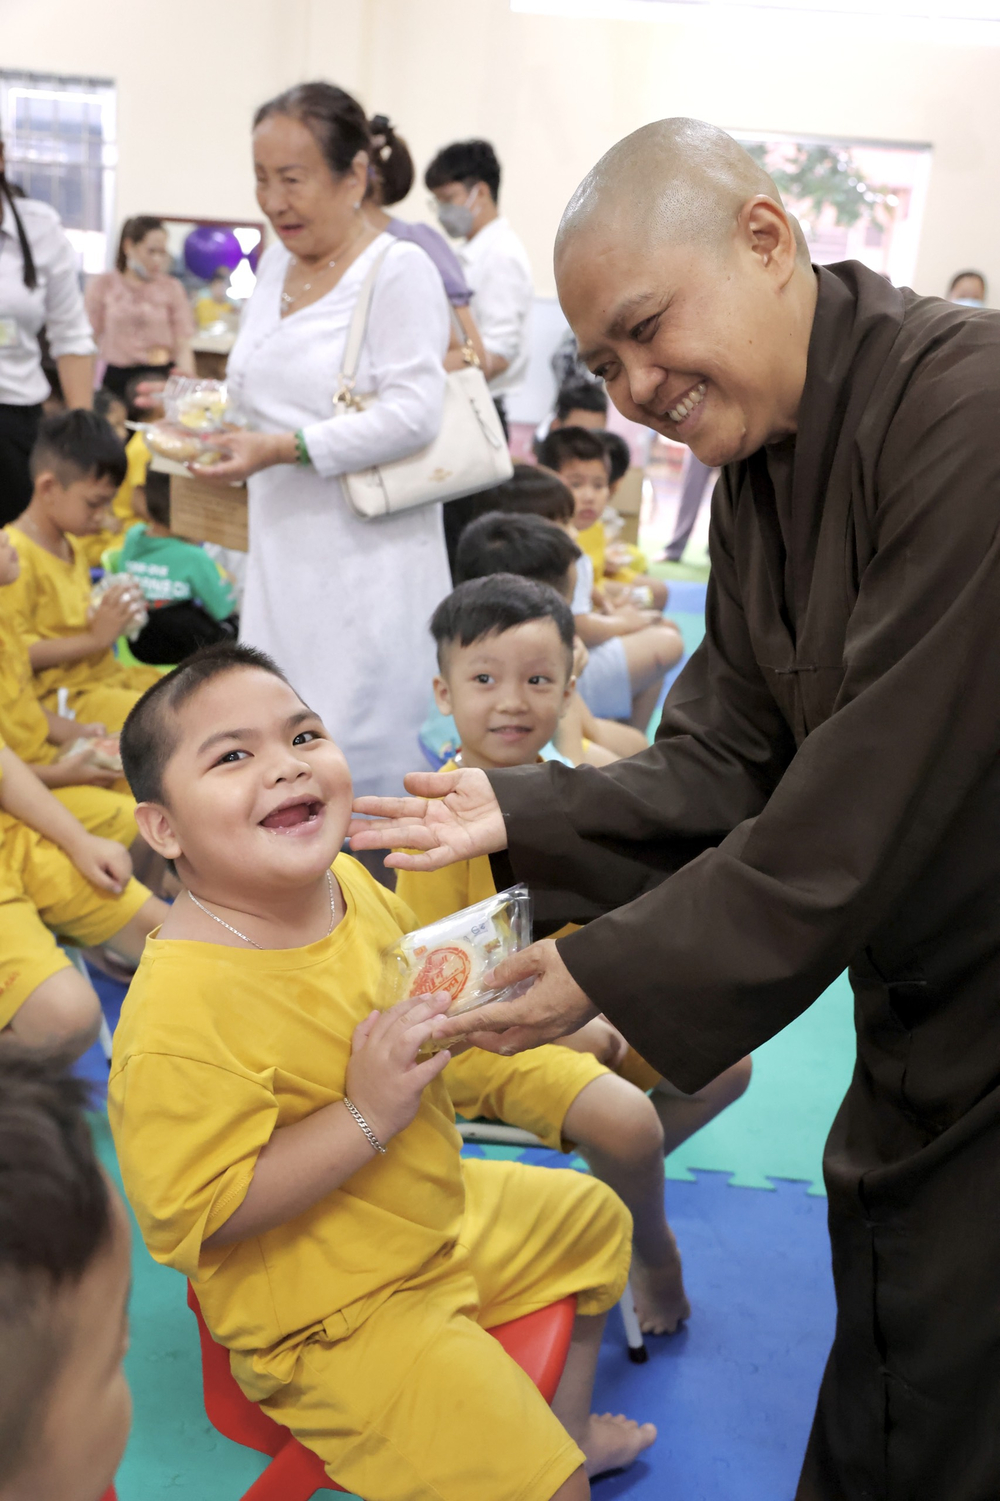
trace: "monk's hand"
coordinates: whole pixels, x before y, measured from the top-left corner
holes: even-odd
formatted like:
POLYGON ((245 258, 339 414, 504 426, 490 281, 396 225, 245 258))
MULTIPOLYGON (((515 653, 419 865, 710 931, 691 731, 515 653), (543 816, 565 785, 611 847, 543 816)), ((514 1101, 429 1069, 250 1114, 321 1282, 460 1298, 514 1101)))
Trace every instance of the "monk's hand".
POLYGON ((494 1002, 468 1012, 437 1020, 434 1038, 449 1042, 456 1037, 466 1038, 470 1044, 492 1052, 508 1055, 546 1044, 575 1031, 600 1013, 568 971, 553 940, 539 941, 497 965, 493 979, 500 986, 527 980, 533 981, 524 995, 512 1000, 494 1002))
POLYGON ((497 852, 506 847, 507 839, 503 816, 485 772, 472 767, 444 773, 411 773, 403 781, 411 797, 364 796, 354 801, 355 816, 349 828, 351 849, 387 849, 394 851, 384 860, 387 867, 418 871, 436 870, 454 862, 497 852))

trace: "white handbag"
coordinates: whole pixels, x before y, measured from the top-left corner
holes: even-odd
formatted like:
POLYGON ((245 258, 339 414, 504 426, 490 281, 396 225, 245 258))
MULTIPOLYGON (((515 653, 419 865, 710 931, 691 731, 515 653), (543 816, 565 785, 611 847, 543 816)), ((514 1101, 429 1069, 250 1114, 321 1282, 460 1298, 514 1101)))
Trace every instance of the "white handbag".
MULTIPOLYGON (((351 507, 362 518, 373 519, 480 491, 511 478, 513 467, 500 420, 474 351, 451 310, 463 342, 464 368, 447 374, 442 421, 438 434, 427 446, 406 457, 338 477, 351 507)), ((367 409, 378 400, 377 393, 358 394, 354 388, 376 281, 389 246, 373 263, 363 282, 349 327, 339 385, 333 400, 335 412, 344 416, 367 409)))

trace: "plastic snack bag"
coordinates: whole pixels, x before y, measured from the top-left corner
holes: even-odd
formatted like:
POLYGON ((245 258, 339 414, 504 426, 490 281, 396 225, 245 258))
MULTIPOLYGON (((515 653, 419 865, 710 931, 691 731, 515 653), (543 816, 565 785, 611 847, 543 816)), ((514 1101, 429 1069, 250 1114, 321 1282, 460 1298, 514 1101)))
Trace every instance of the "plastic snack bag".
POLYGON ((494 1001, 514 999, 529 987, 530 980, 507 986, 494 984, 493 971, 502 961, 531 943, 531 899, 527 886, 518 884, 448 917, 405 935, 382 954, 382 980, 378 1003, 384 1009, 412 996, 445 991, 454 998, 447 1015, 456 1015, 494 1001))
POLYGON ((132 605, 131 615, 123 633, 129 641, 134 641, 148 622, 148 611, 144 595, 139 581, 127 571, 115 574, 106 574, 95 583, 91 591, 88 621, 92 619, 104 595, 112 591, 120 591, 127 595, 132 605))
POLYGON ((167 380, 162 397, 166 417, 143 428, 148 447, 161 456, 180 463, 195 462, 209 464, 220 458, 219 441, 225 434, 239 430, 246 425, 230 402, 225 381, 174 375, 167 380))
POLYGON ((114 773, 120 777, 123 771, 117 735, 97 738, 80 737, 64 748, 58 759, 64 760, 85 752, 90 764, 98 769, 114 773))

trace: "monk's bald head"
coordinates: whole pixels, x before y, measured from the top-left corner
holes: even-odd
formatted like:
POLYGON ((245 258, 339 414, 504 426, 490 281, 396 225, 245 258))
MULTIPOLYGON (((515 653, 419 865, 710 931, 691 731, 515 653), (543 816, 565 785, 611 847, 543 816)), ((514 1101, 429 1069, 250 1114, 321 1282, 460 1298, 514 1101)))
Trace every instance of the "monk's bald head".
MULTIPOLYGON (((732 137, 717 127, 698 120, 676 117, 648 124, 620 141, 602 157, 576 190, 566 209, 557 234, 555 253, 557 267, 576 239, 591 232, 628 238, 637 248, 670 243, 722 250, 733 240, 741 210, 753 198, 764 195, 780 205, 782 199, 771 177, 732 137)), ((791 220, 799 253, 808 263, 808 251, 797 221, 791 220)))

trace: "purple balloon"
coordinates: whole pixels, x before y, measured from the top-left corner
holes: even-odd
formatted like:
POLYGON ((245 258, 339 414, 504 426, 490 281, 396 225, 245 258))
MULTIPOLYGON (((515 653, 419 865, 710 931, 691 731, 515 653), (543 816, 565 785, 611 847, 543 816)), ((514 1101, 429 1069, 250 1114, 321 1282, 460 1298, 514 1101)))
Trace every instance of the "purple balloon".
POLYGON ((205 281, 209 280, 219 267, 224 266, 232 271, 243 257, 237 238, 233 231, 214 226, 198 225, 188 235, 184 244, 184 258, 186 266, 191 273, 205 281))

